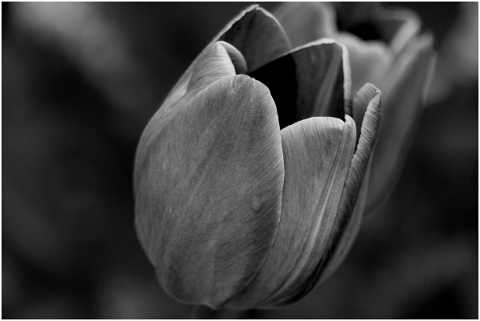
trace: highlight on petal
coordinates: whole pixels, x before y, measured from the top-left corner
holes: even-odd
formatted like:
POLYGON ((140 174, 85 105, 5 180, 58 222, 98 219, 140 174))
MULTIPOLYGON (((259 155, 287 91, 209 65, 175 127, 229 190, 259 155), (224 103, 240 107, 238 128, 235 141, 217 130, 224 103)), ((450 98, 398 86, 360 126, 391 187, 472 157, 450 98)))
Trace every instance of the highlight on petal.
POLYGON ((378 210, 392 191, 398 179, 410 145, 419 123, 422 110, 421 105, 424 99, 425 89, 430 71, 433 66, 433 59, 432 38, 427 34, 410 42, 401 59, 397 60, 379 87, 385 95, 383 115, 379 130, 379 136, 372 157, 372 165, 376 168, 371 173, 370 181, 371 181, 366 212, 369 216, 378 210), (387 173, 389 178, 385 180, 387 173))
POLYGON ((376 96, 379 90, 376 87, 369 83, 366 83, 356 94, 353 100, 353 118, 356 124, 357 128, 361 128, 364 117, 365 114, 370 101, 376 96))
POLYGON ((283 2, 274 12, 274 14, 286 32, 293 48, 298 47, 322 38, 327 38, 336 32, 335 23, 335 13, 330 3, 318 2, 283 2))
POLYGON ((281 219, 275 242, 260 272, 244 292, 228 304, 235 308, 261 307, 265 308, 279 306, 292 303, 305 286, 306 281, 315 270, 319 260, 324 254, 329 252, 330 238, 336 227, 334 223, 348 170, 355 146, 355 124, 348 115, 346 123, 339 119, 326 117, 316 117, 303 120, 285 128, 281 132, 285 166, 285 183, 283 189, 281 219))
POLYGON ((192 73, 188 82, 187 92, 193 94, 205 88, 216 81, 224 77, 233 76, 237 73, 236 72, 231 56, 233 56, 238 66, 237 69, 241 69, 245 67, 245 62, 240 52, 230 44, 223 42, 216 42, 208 47, 200 54, 192 70, 192 73))
POLYGON ((270 89, 275 100, 279 117, 280 127, 283 128, 303 119, 314 116, 327 116, 343 118, 345 113, 349 112, 350 94, 350 81, 348 59, 346 48, 330 39, 323 39, 292 50, 281 57, 248 74, 265 84, 270 89))
POLYGON ((280 56, 284 53, 290 50, 290 44, 288 38, 279 23, 274 16, 264 9, 257 6, 251 6, 244 11, 233 20, 215 39, 220 40, 230 43, 242 53, 246 60, 249 71, 257 69, 268 62, 280 56))
POLYGON ((244 75, 221 78, 189 100, 164 127, 149 148, 144 162, 137 165, 135 187, 136 209, 136 226, 140 240, 149 258, 155 266, 160 283, 167 292, 180 301, 192 304, 203 304, 213 308, 219 308, 232 296, 248 284, 260 268, 274 240, 280 219, 281 195, 284 178, 283 159, 279 127, 274 103, 266 86, 244 75))
MULTIPOLYGON (((240 51, 246 63, 237 60, 238 54, 231 55, 230 48, 224 46, 231 56, 237 74, 246 73, 246 69, 251 70, 255 69, 279 56, 291 48, 287 37, 275 17, 257 5, 252 5, 233 18, 210 43, 207 48, 216 42, 221 41, 227 42, 240 51)), ((192 74, 192 70, 199 60, 198 56, 187 69, 172 89, 164 102, 164 105, 170 105, 169 102, 184 94, 188 82, 192 74)))
POLYGON ((329 247, 334 250, 328 255, 324 256, 322 261, 319 266, 324 266, 323 270, 319 269, 317 273, 320 273, 320 283, 324 281, 336 271, 345 258, 354 242, 360 228, 363 214, 365 210, 366 198, 368 191, 372 153, 373 153, 375 143, 380 134, 379 131, 382 104, 380 91, 376 88, 375 95, 369 103, 363 119, 360 136, 347 176, 341 198, 338 214, 335 219, 336 233, 330 240, 333 244, 329 247))
POLYGON ((136 167, 141 166, 145 159, 147 150, 152 142, 162 130, 169 119, 173 118, 183 105, 178 103, 183 98, 188 94, 191 96, 196 94, 221 78, 235 75, 237 71, 245 71, 245 62, 240 52, 230 44, 223 42, 216 42, 205 48, 192 64, 189 69, 176 84, 163 103, 161 107, 155 114, 147 125, 143 133, 138 146, 136 160, 136 167))

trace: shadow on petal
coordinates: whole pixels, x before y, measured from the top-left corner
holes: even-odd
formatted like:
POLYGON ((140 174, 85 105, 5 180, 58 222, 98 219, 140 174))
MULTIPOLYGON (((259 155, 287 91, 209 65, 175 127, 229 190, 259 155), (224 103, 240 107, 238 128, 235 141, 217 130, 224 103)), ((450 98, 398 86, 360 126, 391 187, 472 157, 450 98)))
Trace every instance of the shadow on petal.
POLYGON ((350 95, 350 81, 348 60, 345 48, 331 40, 323 39, 296 49, 252 72, 249 75, 265 84, 271 91, 276 104, 279 117, 280 127, 284 128, 300 120, 315 116, 326 116, 344 119, 345 113, 349 113, 350 95))
POLYGON ((245 58, 249 71, 254 70, 271 61, 290 50, 290 44, 287 37, 279 23, 274 16, 265 10, 257 6, 252 6, 247 9, 235 19, 239 19, 235 21, 227 29, 221 32, 217 39, 230 43, 240 51, 245 58))

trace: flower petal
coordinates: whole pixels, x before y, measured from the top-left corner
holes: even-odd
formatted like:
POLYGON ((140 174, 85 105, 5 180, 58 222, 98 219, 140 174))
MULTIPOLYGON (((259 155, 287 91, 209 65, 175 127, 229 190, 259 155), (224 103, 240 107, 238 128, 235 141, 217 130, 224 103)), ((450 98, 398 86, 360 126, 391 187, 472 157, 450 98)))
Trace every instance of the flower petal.
POLYGON ((293 57, 296 63, 297 89, 298 94, 297 103, 297 115, 298 119, 303 119, 314 116, 326 116, 339 118, 343 119, 349 108, 351 103, 350 74, 350 69, 347 51, 345 47, 328 39, 322 39, 299 48, 290 53, 293 57))
MULTIPOLYGON (((295 279, 297 287, 296 292, 294 287, 285 293, 277 291, 277 299, 283 299, 275 304, 294 302, 304 297, 313 290, 315 286, 327 279, 340 265, 348 253, 360 228, 366 197, 368 173, 371 155, 376 138, 379 124, 381 101, 378 89, 374 98, 369 102, 362 125, 360 138, 353 156, 351 151, 355 144, 355 126, 353 120, 348 115, 345 127, 348 132, 348 147, 344 146, 348 151, 348 155, 344 154, 338 157, 348 157, 339 161, 344 162, 341 182, 345 183, 337 186, 332 190, 334 194, 336 207, 332 207, 332 214, 323 219, 320 211, 321 230, 314 248, 310 265, 304 265, 303 274, 295 279), (337 190, 342 187, 342 191, 337 190)), ((291 218, 285 211, 285 197, 288 192, 287 185, 284 189, 282 205, 282 215, 278 235, 286 235, 286 240, 291 239, 294 232, 298 235, 308 234, 309 229, 315 230, 315 222, 307 222, 298 216, 291 218), (301 229, 295 230, 295 226, 301 226, 301 229)), ((309 177, 316 175, 305 169, 298 177, 305 176, 301 179, 308 183, 303 185, 300 179, 296 192, 300 205, 310 203, 305 200, 309 195, 309 177)), ((285 182, 289 181, 288 153, 285 152, 285 140, 284 131, 282 131, 282 138, 286 166, 285 171, 285 182)), ((302 252, 298 249, 289 248, 288 242, 281 248, 289 250, 293 253, 302 252)), ((267 265, 272 254, 271 252, 265 264, 267 265)), ((285 289, 288 284, 287 280, 282 288, 285 289)), ((273 246, 277 245, 278 236, 273 246)), ((302 145, 295 140, 294 144, 302 145)), ((294 276, 297 271, 291 274, 294 276)), ((297 262, 302 262, 300 258, 297 262)))
MULTIPOLYGON (((232 59, 237 74, 243 73, 247 73, 247 67, 251 70, 255 69, 286 52, 291 48, 287 37, 276 19, 268 12, 256 5, 247 8, 230 21, 214 39, 210 43, 204 50, 205 51, 215 43, 222 40, 229 43, 244 56, 239 60, 239 54, 233 54, 231 48, 224 45, 232 59)), ((170 101, 175 100, 179 95, 183 95, 186 90, 186 86, 192 74, 192 69, 197 65, 201 55, 201 53, 187 69, 177 82, 165 100, 163 105, 171 105, 170 101)))
POLYGON ((403 8, 386 8, 382 7, 376 18, 375 24, 382 35, 382 38, 389 44, 393 51, 397 54, 402 50, 415 35, 417 35, 420 29, 420 20, 417 14, 413 11, 403 8))
POLYGON ((156 269, 159 280, 165 290, 180 301, 192 304, 203 304, 213 308, 219 308, 234 294, 243 288, 259 270, 274 239, 280 217, 281 195, 284 178, 283 159, 280 134, 274 103, 267 88, 262 84, 243 74, 218 80, 187 101, 181 101, 184 105, 164 127, 149 148, 146 159, 136 171, 135 197, 136 201, 136 227, 142 244, 156 269))
POLYGON ((317 40, 323 38, 329 37, 336 32, 335 23, 335 14, 330 3, 314 2, 284 2, 273 13, 284 29, 290 40, 292 47, 295 48, 317 40))
POLYGON ((236 17, 232 21, 215 39, 224 41, 230 43, 242 53, 246 60, 249 71, 254 70, 269 62, 290 50, 290 45, 287 37, 281 26, 274 16, 264 9, 257 6, 251 6, 236 17))
POLYGON ((364 117, 368 106, 370 101, 376 96, 379 90, 376 87, 369 83, 367 83, 357 92, 353 100, 353 118, 356 124, 357 128, 361 128, 364 117))
POLYGON ((305 282, 315 270, 320 259, 329 251, 330 237, 336 227, 334 223, 348 170, 355 147, 355 124, 348 115, 346 123, 337 118, 319 117, 306 119, 285 128, 281 131, 285 165, 285 183, 283 191, 281 220, 275 242, 261 270, 244 294, 237 299, 242 308, 255 305, 259 307, 273 307, 290 303, 305 286, 305 282))
MULTIPOLYGON (((246 64, 239 51, 229 44, 224 42, 218 42, 210 45, 204 49, 177 83, 165 100, 160 108, 154 115, 146 127, 143 133, 138 146, 136 158, 136 168, 140 168, 145 160, 146 154, 151 144, 171 118, 173 118, 183 105, 178 103, 183 98, 184 100, 187 93, 191 96, 195 95, 201 90, 218 80, 224 77, 235 75, 236 70, 242 70, 246 64)), ((135 181, 137 175, 135 173, 135 181)))
POLYGON ((208 47, 199 55, 193 68, 191 76, 186 90, 190 95, 194 95, 216 81, 224 77, 236 75, 236 69, 245 70, 245 61, 240 52, 230 44, 223 42, 216 42, 208 47), (237 64, 237 68, 235 68, 235 64, 237 64))
POLYGON ((378 84, 380 80, 386 73, 389 69, 394 58, 393 53, 385 44, 379 41, 364 41, 358 37, 352 34, 341 32, 334 36, 333 37, 334 39, 345 46, 348 51, 350 62, 352 85, 352 92, 356 93, 365 83, 369 83, 378 84))
POLYGON ((313 275, 312 278, 320 276, 320 282, 322 282, 332 275, 344 260, 354 242, 359 230, 365 208, 367 192, 368 191, 372 152, 378 135, 378 130, 381 123, 380 118, 382 104, 380 91, 371 85, 370 89, 375 89, 375 94, 369 102, 363 119, 360 136, 347 176, 341 198, 338 214, 335 219, 335 223, 337 234, 331 238, 333 251, 324 257, 324 262, 321 262, 317 271, 318 275, 313 275), (326 265, 322 271, 321 267, 322 265, 326 265))
POLYGON ((350 82, 347 49, 331 40, 323 39, 296 49, 252 72, 249 75, 265 84, 271 91, 276 103, 281 128, 287 127, 297 121, 314 116, 328 116, 342 118, 349 109, 350 97, 350 82))
POLYGON ((376 170, 371 172, 369 194, 365 212, 370 215, 379 209, 392 191, 401 171, 410 145, 419 123, 422 110, 421 105, 424 98, 428 77, 433 64, 432 37, 425 35, 410 42, 404 54, 396 62, 379 86, 385 97, 382 119, 379 130, 379 136, 373 153, 372 165, 376 170))

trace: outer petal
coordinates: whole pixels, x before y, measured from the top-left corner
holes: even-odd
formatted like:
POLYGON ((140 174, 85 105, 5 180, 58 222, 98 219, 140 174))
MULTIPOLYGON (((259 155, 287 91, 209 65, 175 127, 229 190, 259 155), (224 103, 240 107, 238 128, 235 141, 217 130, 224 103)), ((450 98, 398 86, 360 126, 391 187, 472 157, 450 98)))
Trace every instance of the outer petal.
POLYGON ((156 269, 159 281, 167 292, 179 300, 191 304, 203 304, 213 308, 219 308, 233 295, 249 283, 261 266, 274 239, 279 221, 281 194, 284 178, 283 160, 279 127, 273 100, 265 86, 246 75, 221 78, 187 101, 181 103, 186 105, 166 124, 149 148, 145 162, 138 168, 135 192, 136 204, 136 227, 141 241, 156 269))
MULTIPOLYGON (((290 297, 290 301, 294 302, 301 299, 313 290, 315 286, 327 279, 340 265, 348 253, 356 237, 360 227, 365 203, 366 190, 364 187, 368 186, 368 168, 371 166, 369 162, 377 134, 379 124, 381 101, 378 89, 373 98, 368 105, 362 125, 360 138, 350 164, 343 188, 336 213, 331 217, 329 221, 324 223, 326 226, 330 226, 330 230, 325 230, 328 236, 323 239, 327 242, 323 245, 322 252, 317 253, 317 260, 314 268, 310 267, 308 278, 304 279, 303 287, 299 288, 295 295, 290 297)), ((282 219, 279 231, 280 234, 284 215, 282 211, 282 219)), ((288 172, 286 169, 286 180, 288 177, 288 172)), ((347 124, 351 119, 347 117, 347 124)))
POLYGON ((356 124, 357 128, 361 128, 363 123, 366 111, 370 101, 376 96, 379 90, 376 87, 369 83, 367 83, 357 92, 353 100, 353 117, 356 124))
MULTIPOLYGON (((341 196, 334 215, 314 218, 321 222, 321 232, 317 237, 315 248, 311 249, 310 261, 305 260, 305 253, 298 254, 301 250, 292 248, 293 240, 298 241, 292 235, 315 235, 315 223, 305 224, 302 217, 288 215, 285 204, 289 190, 289 159, 286 144, 286 131, 305 122, 299 123, 289 127, 282 131, 282 138, 286 168, 285 176, 286 184, 284 189, 282 205, 282 216, 277 238, 272 251, 278 248, 280 235, 288 236, 283 238, 282 250, 297 254, 296 267, 294 272, 290 274, 279 290, 264 304, 268 307, 296 302, 308 294, 316 285, 329 277, 340 265, 348 253, 357 235, 361 222, 364 209, 371 155, 377 135, 379 125, 381 102, 380 93, 377 89, 369 104, 363 120, 360 138, 348 169, 341 193, 333 187, 331 192, 341 196), (302 226, 301 233, 294 228, 298 226, 302 226), (304 262, 308 263, 302 266, 304 262)), ((306 175, 298 183, 294 194, 299 202, 294 207, 308 207, 308 190, 312 189, 308 184, 313 180, 306 177, 316 177, 311 172, 296 166, 293 170, 299 170, 299 176, 306 175), (305 180, 306 184, 302 184, 305 180)), ((350 139, 346 142, 348 146, 343 146, 348 150, 354 145, 355 127, 352 120, 347 115, 346 129, 345 133, 349 132, 350 139)), ((279 265, 283 266, 277 269, 284 272, 290 261, 286 263, 275 261, 279 265)), ((295 149, 301 150, 302 143, 295 139, 295 149)), ((269 261, 273 255, 271 252, 264 266, 269 266, 269 261)), ((282 257, 282 251, 274 257, 282 257)), ((311 139, 311 134, 306 136, 311 139)), ((328 144, 329 140, 323 142, 328 144)), ((326 204, 332 204, 336 201, 326 204)))
POLYGON ((364 115, 361 130, 360 137, 355 151, 342 194, 341 201, 335 223, 337 234, 331 238, 333 251, 324 257, 324 261, 320 263, 316 272, 312 277, 314 279, 320 277, 320 282, 322 282, 332 275, 341 264, 351 248, 360 228, 365 206, 370 173, 372 153, 376 141, 379 134, 378 131, 380 125, 381 111, 382 104, 380 91, 368 83, 365 87, 369 89, 361 92, 372 100, 366 99, 368 106, 364 115))
MULTIPOLYGON (((255 69, 286 52, 291 48, 287 37, 276 19, 269 13, 256 5, 254 5, 247 8, 229 22, 224 28, 209 44, 206 48, 208 48, 217 41, 225 41, 230 43, 239 50, 246 57, 243 59, 247 61, 249 70, 255 69)), ((202 54, 200 54, 188 68, 177 82, 165 100, 164 104, 169 103, 185 90, 185 86, 189 81, 193 71, 194 66, 197 65, 202 54)), ((246 73, 246 67, 241 70, 236 69, 237 73, 246 73)))
POLYGON ((348 56, 345 48, 331 40, 323 39, 296 49, 250 73, 252 77, 267 85, 275 98, 281 129, 303 119, 314 116, 327 116, 343 118, 345 113, 350 110, 350 82, 348 56))
POLYGON ((290 40, 292 46, 295 48, 317 40, 323 38, 331 37, 336 31, 335 22, 335 13, 331 4, 319 2, 284 2, 273 13, 283 27, 290 40))
POLYGON ((246 59, 249 71, 254 70, 290 50, 290 45, 287 37, 281 26, 274 16, 267 11, 257 6, 251 6, 244 11, 239 15, 219 34, 215 40, 221 40, 230 43, 240 51, 246 59))
POLYGON ((330 237, 336 227, 334 223, 348 170, 355 146, 355 124, 348 115, 346 124, 341 119, 317 117, 304 120, 287 127, 281 131, 285 163, 285 182, 282 201, 282 214, 277 237, 264 265, 254 280, 244 293, 229 304, 234 308, 263 307, 272 307, 290 303, 305 286, 305 282, 315 270, 319 260, 329 251, 330 237))
POLYGON ((216 81, 224 77, 235 75, 237 69, 245 68, 245 62, 241 54, 232 46, 223 42, 217 42, 205 48, 190 67, 188 71, 177 84, 163 103, 161 107, 154 115, 147 125, 143 133, 138 146, 135 163, 135 170, 134 185, 137 185, 137 178, 139 170, 143 165, 148 151, 152 143, 163 129, 166 124, 185 106, 184 101, 197 93, 216 81))
POLYGON ((433 65, 432 39, 428 36, 424 36, 411 42, 405 50, 404 54, 400 56, 385 78, 381 82, 379 87, 385 97, 382 119, 379 130, 379 137, 373 153, 372 165, 374 169, 371 173, 366 211, 367 215, 374 213, 384 202, 392 191, 401 171, 410 145, 419 123, 422 110, 421 106, 423 101, 428 76, 433 65))

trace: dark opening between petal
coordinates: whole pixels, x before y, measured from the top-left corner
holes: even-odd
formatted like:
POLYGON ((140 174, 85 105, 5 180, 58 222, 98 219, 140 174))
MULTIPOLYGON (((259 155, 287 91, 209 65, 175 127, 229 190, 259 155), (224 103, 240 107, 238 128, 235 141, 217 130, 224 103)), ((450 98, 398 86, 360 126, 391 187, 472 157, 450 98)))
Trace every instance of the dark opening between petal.
POLYGON ((357 24, 345 29, 345 31, 353 34, 359 37, 364 40, 368 41, 369 40, 384 40, 381 35, 378 29, 373 23, 369 22, 364 22, 357 24))
POLYGON ((347 32, 353 34, 366 41, 375 40, 380 40, 389 44, 402 26, 406 23, 405 16, 396 14, 395 11, 391 11, 382 7, 379 3, 372 2, 367 5, 364 3, 354 3, 343 2, 334 4, 337 10, 336 24, 339 31, 347 32))
POLYGON ((354 3, 345 3, 335 3, 336 11, 337 15, 336 19, 337 29, 340 31, 344 31, 355 35, 364 40, 384 40, 381 33, 375 23, 377 19, 376 18, 381 8, 379 4, 374 2, 366 4, 354 3))
POLYGON ((297 100, 297 90, 296 67, 294 59, 291 55, 286 55, 254 71, 249 73, 249 76, 263 83, 269 88, 276 105, 281 129, 290 125, 298 121, 296 114, 297 114, 296 102, 297 100))
POLYGON ((269 88, 276 105, 281 129, 303 119, 320 116, 325 117, 335 117, 344 120, 345 112, 345 84, 343 58, 343 50, 341 46, 332 42, 327 43, 318 43, 298 49, 267 64, 249 73, 250 76, 263 83, 269 88))

